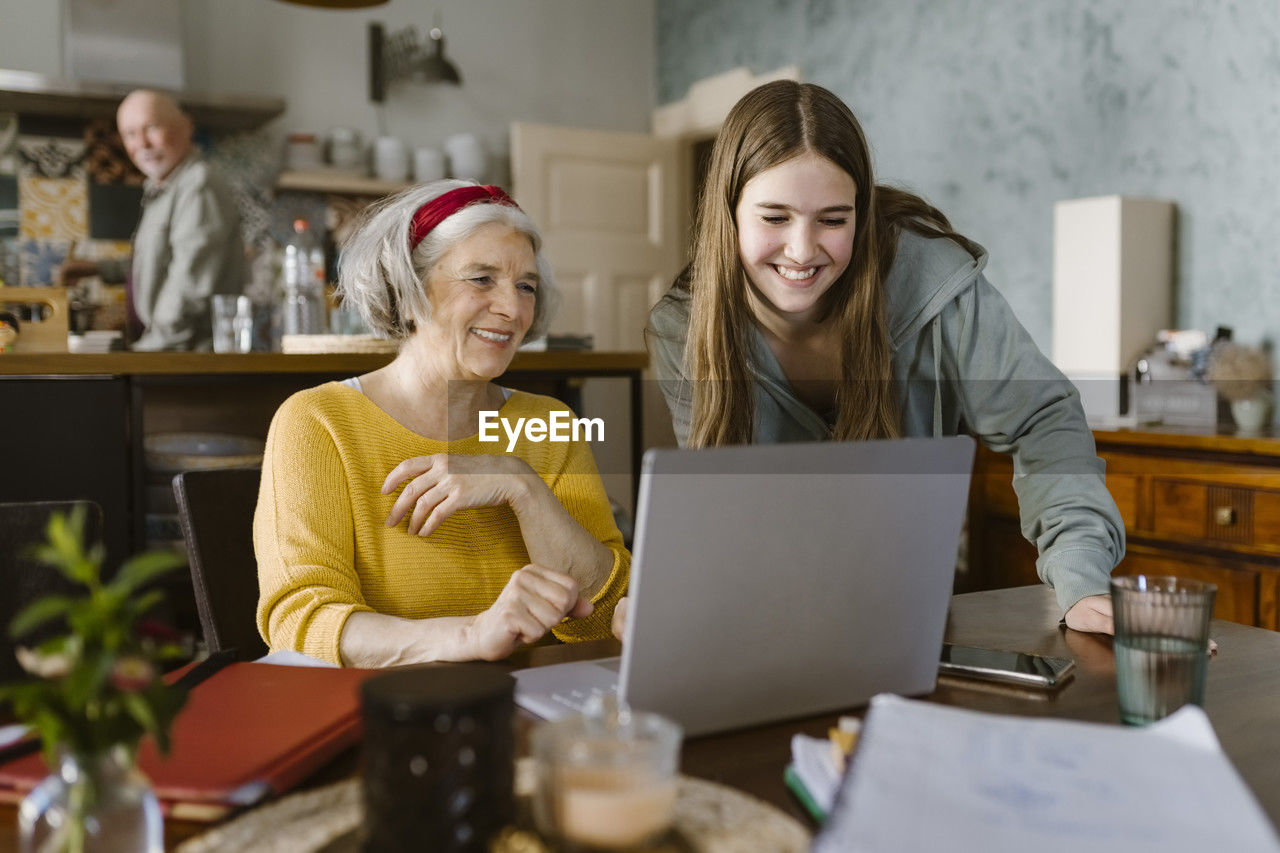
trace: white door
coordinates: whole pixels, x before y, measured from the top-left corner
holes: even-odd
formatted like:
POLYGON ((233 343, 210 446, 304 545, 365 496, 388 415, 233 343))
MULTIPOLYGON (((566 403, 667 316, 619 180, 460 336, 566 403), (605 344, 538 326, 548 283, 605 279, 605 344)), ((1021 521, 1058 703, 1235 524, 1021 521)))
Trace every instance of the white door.
POLYGON ((649 308, 663 294, 680 268, 686 234, 679 233, 677 143, 645 134, 600 131, 513 122, 511 135, 513 194, 544 234, 546 252, 566 299, 552 331, 593 334, 597 350, 643 350, 643 331, 649 308))
MULTIPOLYGON (((597 350, 644 350, 643 332, 650 307, 662 296, 682 266, 688 236, 681 224, 687 222, 676 142, 644 134, 581 129, 516 122, 511 129, 512 194, 542 231, 546 252, 565 300, 551 328, 554 333, 591 334, 597 350)), ((610 494, 625 504, 630 504, 629 417, 626 384, 620 380, 590 380, 583 391, 585 413, 606 418, 606 445, 593 448, 610 494)), ((674 444, 668 412, 653 382, 644 383, 645 446, 674 444)))

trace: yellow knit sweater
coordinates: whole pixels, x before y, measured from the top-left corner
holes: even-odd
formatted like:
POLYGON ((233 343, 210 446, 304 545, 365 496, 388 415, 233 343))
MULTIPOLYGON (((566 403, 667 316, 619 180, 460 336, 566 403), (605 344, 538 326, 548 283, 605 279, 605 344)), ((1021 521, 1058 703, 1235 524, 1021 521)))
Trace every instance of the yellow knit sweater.
MULTIPOLYGON (((461 454, 505 453, 506 441, 480 443, 477 435, 453 442, 432 441, 406 429, 360 392, 335 382, 293 394, 276 412, 269 433, 253 532, 261 587, 256 621, 271 650, 293 650, 339 664, 339 638, 346 618, 355 611, 370 611, 412 619, 478 614, 493 603, 513 572, 530 562, 515 514, 508 506, 459 510, 427 538, 408 534, 406 519, 393 529, 384 525, 399 492, 383 496, 379 489, 390 470, 409 457, 445 452, 461 454)), ((625 592, 630 564, 588 445, 582 442, 531 443, 522 436, 514 451, 539 474, 569 513, 615 555, 610 577, 593 600, 595 611, 586 619, 565 621, 552 630, 556 637, 568 641, 608 637, 613 606, 625 592)), ((563 404, 549 397, 514 392, 499 412, 503 418, 547 418, 552 410, 569 411, 563 404)))

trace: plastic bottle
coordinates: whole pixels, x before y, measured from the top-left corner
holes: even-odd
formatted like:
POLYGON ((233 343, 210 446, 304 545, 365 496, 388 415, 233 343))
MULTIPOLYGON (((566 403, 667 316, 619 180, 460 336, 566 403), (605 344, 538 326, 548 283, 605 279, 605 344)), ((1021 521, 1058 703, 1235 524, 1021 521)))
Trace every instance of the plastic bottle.
POLYGON ((283 333, 287 335, 302 334, 321 334, 325 332, 324 288, 325 271, 322 251, 310 230, 307 220, 299 218, 293 223, 294 236, 285 247, 282 266, 282 275, 284 284, 283 333))

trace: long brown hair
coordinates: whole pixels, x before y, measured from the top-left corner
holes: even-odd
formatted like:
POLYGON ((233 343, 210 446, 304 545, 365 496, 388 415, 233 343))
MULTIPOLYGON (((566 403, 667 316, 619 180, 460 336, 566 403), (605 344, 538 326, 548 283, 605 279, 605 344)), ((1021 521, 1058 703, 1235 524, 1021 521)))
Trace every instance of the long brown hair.
POLYGON ((856 117, 835 94, 817 85, 778 80, 759 87, 742 98, 729 113, 712 149, 705 187, 698 203, 692 263, 677 286, 689 288, 692 304, 685 354, 687 374, 693 381, 693 405, 689 444, 696 447, 748 443, 753 439, 754 411, 749 357, 754 319, 746 299, 746 274, 741 262, 735 211, 744 188, 751 179, 770 168, 809 152, 825 157, 850 175, 856 187, 853 253, 847 269, 820 299, 818 318, 837 324, 841 343, 834 437, 840 440, 894 437, 900 430, 893 386, 883 288, 904 226, 928 235, 950 237, 974 253, 973 244, 954 232, 945 216, 919 197, 903 190, 875 185, 869 147, 856 117))

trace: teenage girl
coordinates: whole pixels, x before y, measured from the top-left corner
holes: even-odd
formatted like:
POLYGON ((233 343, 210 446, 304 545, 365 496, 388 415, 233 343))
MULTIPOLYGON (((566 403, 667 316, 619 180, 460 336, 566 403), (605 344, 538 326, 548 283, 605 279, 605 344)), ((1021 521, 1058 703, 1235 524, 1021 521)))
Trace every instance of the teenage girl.
POLYGON ((758 87, 733 107, 716 141, 698 211, 692 264, 652 311, 647 335, 681 446, 703 447, 756 442, 851 440, 972 433, 992 449, 1013 454, 1023 534, 1039 548, 1038 575, 1054 589, 1067 626, 1084 631, 1114 632, 1107 580, 1124 552, 1124 531, 1074 387, 1041 353, 983 272, 987 257, 984 248, 955 232, 944 215, 915 194, 875 183, 867 139, 850 109, 830 91, 816 85, 782 81, 758 87))

